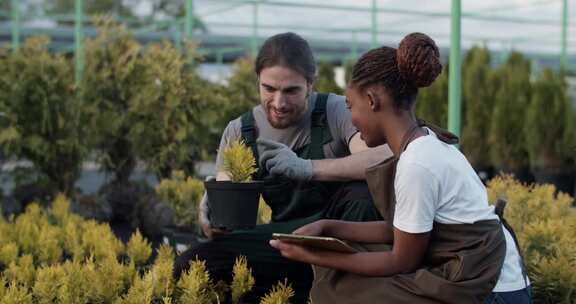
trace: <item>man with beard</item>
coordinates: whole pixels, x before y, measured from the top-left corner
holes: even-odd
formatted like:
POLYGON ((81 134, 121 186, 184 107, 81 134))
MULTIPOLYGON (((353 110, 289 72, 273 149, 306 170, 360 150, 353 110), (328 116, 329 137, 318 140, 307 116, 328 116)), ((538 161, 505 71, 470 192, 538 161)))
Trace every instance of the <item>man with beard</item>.
POLYGON ((351 221, 374 221, 382 219, 374 206, 365 182, 365 169, 370 165, 392 155, 388 147, 384 146, 368 149, 353 124, 343 96, 313 92, 316 69, 316 64, 308 43, 295 33, 283 33, 269 38, 262 46, 256 59, 255 67, 261 104, 229 123, 222 136, 217 158, 217 180, 229 180, 228 176, 222 171, 222 151, 232 141, 240 139, 250 146, 259 164, 259 169, 253 178, 266 181, 263 191, 263 197, 272 210, 272 223, 258 226, 252 230, 226 232, 210 227, 208 204, 205 195, 201 205, 200 222, 204 232, 210 241, 190 249, 177 258, 175 265, 176 276, 189 267, 189 260, 197 258, 205 260, 212 279, 230 281, 233 265, 237 256, 246 256, 255 278, 255 286, 245 300, 249 303, 255 302, 276 283, 287 278, 296 292, 293 303, 306 303, 313 275, 309 265, 290 261, 280 256, 268 243, 272 233, 290 233, 299 227, 322 218, 340 219, 351 221))

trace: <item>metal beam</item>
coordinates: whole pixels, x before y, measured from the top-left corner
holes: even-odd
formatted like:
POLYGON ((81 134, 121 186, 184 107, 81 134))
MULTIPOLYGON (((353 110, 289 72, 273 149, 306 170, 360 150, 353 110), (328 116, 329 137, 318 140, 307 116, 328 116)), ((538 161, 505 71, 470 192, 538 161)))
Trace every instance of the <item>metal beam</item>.
POLYGON ((378 44, 377 38, 378 32, 378 24, 377 17, 378 13, 377 0, 372 0, 372 8, 371 13, 372 17, 371 28, 371 46, 372 48, 376 48, 378 44))
POLYGON ((256 58, 258 51, 258 2, 254 2, 253 4, 252 25, 251 48, 251 54, 253 58, 256 58))
POLYGON ((563 0, 562 11, 562 23, 561 44, 561 48, 560 65, 562 69, 566 69, 567 67, 567 48, 568 26, 568 5, 567 0, 563 0))
POLYGON ((185 21, 185 35, 186 39, 192 39, 192 35, 194 26, 194 9, 193 0, 184 0, 186 1, 185 6, 185 12, 186 16, 185 21))
POLYGON ((18 0, 12 0, 11 3, 11 27, 12 51, 15 52, 19 49, 20 45, 20 16, 18 0))
MULTIPOLYGON (((261 2, 260 0, 220 0, 224 2, 241 3, 259 3, 262 5, 273 6, 294 7, 325 10, 336 10, 350 12, 359 12, 370 13, 373 9, 369 7, 339 5, 321 4, 316 2, 296 3, 284 0, 269 0, 261 2)), ((514 17, 496 16, 488 14, 461 12, 460 14, 461 18, 484 21, 526 24, 557 26, 557 20, 553 19, 526 18, 514 17)), ((451 16, 449 13, 437 11, 435 12, 416 10, 386 7, 386 9, 378 8, 377 12, 382 13, 428 17, 445 17, 447 18, 451 16)))
POLYGON ((77 85, 80 83, 83 71, 84 64, 83 43, 83 0, 75 0, 75 40, 74 38, 75 44, 74 50, 75 62, 75 81, 77 85))
POLYGON ((449 102, 448 125, 449 131, 460 137, 461 119, 461 0, 452 0, 451 15, 451 39, 449 63, 449 102))

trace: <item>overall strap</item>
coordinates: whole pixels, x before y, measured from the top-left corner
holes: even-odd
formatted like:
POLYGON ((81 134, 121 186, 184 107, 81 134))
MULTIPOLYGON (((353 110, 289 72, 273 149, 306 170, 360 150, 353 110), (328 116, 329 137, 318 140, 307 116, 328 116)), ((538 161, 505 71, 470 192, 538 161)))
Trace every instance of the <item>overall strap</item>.
POLYGON ((401 142, 399 153, 396 157, 396 159, 399 159, 401 154, 405 151, 408 145, 411 141, 413 137, 414 137, 420 126, 416 124, 409 129, 408 130, 404 135, 401 142))
POLYGON ((251 148, 254 157, 256 161, 256 168, 259 170, 256 172, 254 177, 256 177, 260 168, 259 163, 259 155, 256 142, 257 138, 255 125, 255 121, 252 109, 243 114, 241 117, 241 133, 242 139, 247 146, 251 148))
POLYGON ((327 106, 327 102, 329 94, 321 93, 317 93, 316 101, 314 109, 312 113, 311 120, 311 127, 310 148, 310 152, 309 159, 320 159, 324 158, 323 146, 326 142, 330 142, 332 138, 328 127, 326 110, 327 106))
POLYGON ((504 217, 504 211, 507 204, 506 200, 499 198, 495 204, 495 212, 498 216, 501 222, 504 227, 510 234, 513 240, 519 255, 520 259, 520 266, 522 273, 524 283, 526 288, 528 288, 527 276, 527 272, 525 267, 524 258, 520 246, 519 242, 515 233, 513 229, 509 224, 504 217))

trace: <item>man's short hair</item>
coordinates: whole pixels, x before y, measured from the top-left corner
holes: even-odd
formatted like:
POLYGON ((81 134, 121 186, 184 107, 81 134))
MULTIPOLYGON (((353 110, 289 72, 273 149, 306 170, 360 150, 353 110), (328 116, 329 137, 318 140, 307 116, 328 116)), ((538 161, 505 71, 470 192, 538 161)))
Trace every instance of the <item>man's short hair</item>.
POLYGON ((291 69, 301 74, 310 84, 315 80, 316 66, 315 60, 308 42, 298 35, 291 32, 273 35, 266 40, 260 49, 255 64, 255 71, 258 76, 264 68, 280 65, 291 69))

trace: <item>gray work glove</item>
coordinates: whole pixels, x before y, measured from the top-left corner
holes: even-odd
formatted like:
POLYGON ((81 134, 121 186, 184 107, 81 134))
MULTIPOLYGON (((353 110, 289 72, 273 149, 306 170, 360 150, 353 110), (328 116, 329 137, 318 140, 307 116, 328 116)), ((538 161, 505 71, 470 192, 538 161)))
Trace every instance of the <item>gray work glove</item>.
POLYGON ((263 139, 258 139, 257 143, 262 146, 264 151, 260 156, 259 163, 272 175, 283 176, 293 180, 304 181, 308 181, 312 179, 313 175, 313 168, 312 161, 308 159, 303 159, 299 157, 286 145, 274 141, 263 139))

